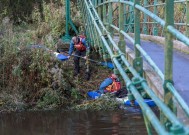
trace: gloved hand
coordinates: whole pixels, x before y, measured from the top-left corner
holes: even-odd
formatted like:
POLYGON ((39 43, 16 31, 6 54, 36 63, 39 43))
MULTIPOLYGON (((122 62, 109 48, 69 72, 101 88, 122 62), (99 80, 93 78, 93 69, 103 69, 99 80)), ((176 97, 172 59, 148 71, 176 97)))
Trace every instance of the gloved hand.
POLYGON ((70 55, 68 55, 67 57, 69 60, 70 56, 70 55))

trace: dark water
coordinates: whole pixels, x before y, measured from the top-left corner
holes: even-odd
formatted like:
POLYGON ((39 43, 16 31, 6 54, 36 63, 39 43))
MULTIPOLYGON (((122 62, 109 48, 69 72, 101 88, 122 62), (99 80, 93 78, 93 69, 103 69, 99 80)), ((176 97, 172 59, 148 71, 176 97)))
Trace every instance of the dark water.
POLYGON ((142 115, 138 109, 131 112, 120 110, 122 111, 105 111, 101 112, 101 111, 96 112, 84 111, 77 112, 71 111, 68 112, 62 111, 28 112, 12 113, 4 114, 0 114, 0 135, 141 135, 145 135, 147 134, 142 115))

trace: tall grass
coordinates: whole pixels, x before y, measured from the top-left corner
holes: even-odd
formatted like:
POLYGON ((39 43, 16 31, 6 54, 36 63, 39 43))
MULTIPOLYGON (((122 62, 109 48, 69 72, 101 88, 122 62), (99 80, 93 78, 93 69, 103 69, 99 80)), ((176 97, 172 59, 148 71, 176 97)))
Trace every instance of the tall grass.
MULTIPOLYGON (((70 85, 67 73, 70 73, 69 68, 70 67, 66 68, 65 64, 58 61, 51 56, 51 54, 42 49, 34 48, 31 47, 31 44, 41 44, 51 49, 55 49, 54 47, 55 43, 59 36, 63 34, 65 29, 65 25, 64 0, 62 0, 61 3, 58 3, 51 1, 47 3, 43 0, 43 11, 44 19, 41 18, 41 13, 39 7, 34 5, 30 20, 32 20, 32 23, 23 22, 18 25, 13 25, 13 23, 9 17, 5 17, 2 22, 0 26, 0 53, 1 57, 0 62, 0 98, 3 105, 0 105, 0 110, 16 110, 22 108, 51 108, 58 107, 64 104, 69 104, 67 98, 72 92, 72 86, 70 85), (65 73, 64 69, 69 70, 65 73)), ((78 100, 78 98, 74 100, 78 100)))

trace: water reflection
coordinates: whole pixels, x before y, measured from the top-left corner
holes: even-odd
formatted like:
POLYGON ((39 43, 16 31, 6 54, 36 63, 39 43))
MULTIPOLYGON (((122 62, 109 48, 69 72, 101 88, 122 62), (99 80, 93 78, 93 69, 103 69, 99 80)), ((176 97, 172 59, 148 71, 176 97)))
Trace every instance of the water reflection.
POLYGON ((74 112, 52 111, 45 112, 26 112, 16 113, 4 114, 0 114, 0 134, 3 135, 137 135, 141 134, 145 135, 147 134, 146 130, 141 113, 130 113, 126 111, 106 111, 100 112, 88 111, 74 112))

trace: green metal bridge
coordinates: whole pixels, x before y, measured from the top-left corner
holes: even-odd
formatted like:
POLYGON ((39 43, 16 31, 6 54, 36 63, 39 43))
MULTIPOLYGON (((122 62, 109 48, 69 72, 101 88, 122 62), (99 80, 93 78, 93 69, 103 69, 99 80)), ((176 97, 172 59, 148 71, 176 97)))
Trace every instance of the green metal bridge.
MULTIPOLYGON (((88 44, 96 50, 105 61, 111 59, 114 65, 114 73, 122 77, 129 92, 129 99, 131 100, 136 99, 141 107, 147 131, 149 135, 152 134, 152 128, 159 134, 162 135, 172 134, 170 135, 184 135, 189 134, 189 128, 187 124, 182 122, 177 116, 177 107, 179 106, 184 112, 187 118, 189 117, 189 111, 188 104, 179 93, 173 78, 174 75, 173 68, 174 63, 173 58, 173 42, 175 39, 181 41, 187 48, 189 45, 189 0, 160 0, 162 1, 154 0, 77 0, 77 4, 80 10, 85 29, 85 33, 87 37, 88 44), (155 57, 164 59, 158 63, 164 63, 163 72, 157 62, 151 58, 150 49, 146 49, 142 44, 149 44, 147 48, 152 45, 141 40, 141 34, 147 36, 151 35, 150 38, 157 36, 164 37, 164 56, 153 50, 152 55, 159 55, 155 57), (152 68, 156 74, 162 81, 163 98, 159 97, 150 86, 147 82, 144 73, 144 62, 147 62, 152 68), (144 102, 143 98, 147 93, 156 104, 160 111, 160 118, 157 117, 148 105, 144 102), (133 48, 134 54, 134 58, 131 64, 129 59, 127 50, 129 47, 133 48), (175 104, 176 101, 178 105, 175 104)), ((70 36, 68 31, 68 27, 70 24, 77 34, 78 32, 71 21, 70 12, 70 0, 66 0, 66 33, 62 40, 68 42, 70 41, 70 36)), ((182 85, 186 86, 185 90, 189 90, 188 83, 189 79, 187 77, 182 85)), ((189 74, 183 74, 183 76, 189 76, 189 74)))

